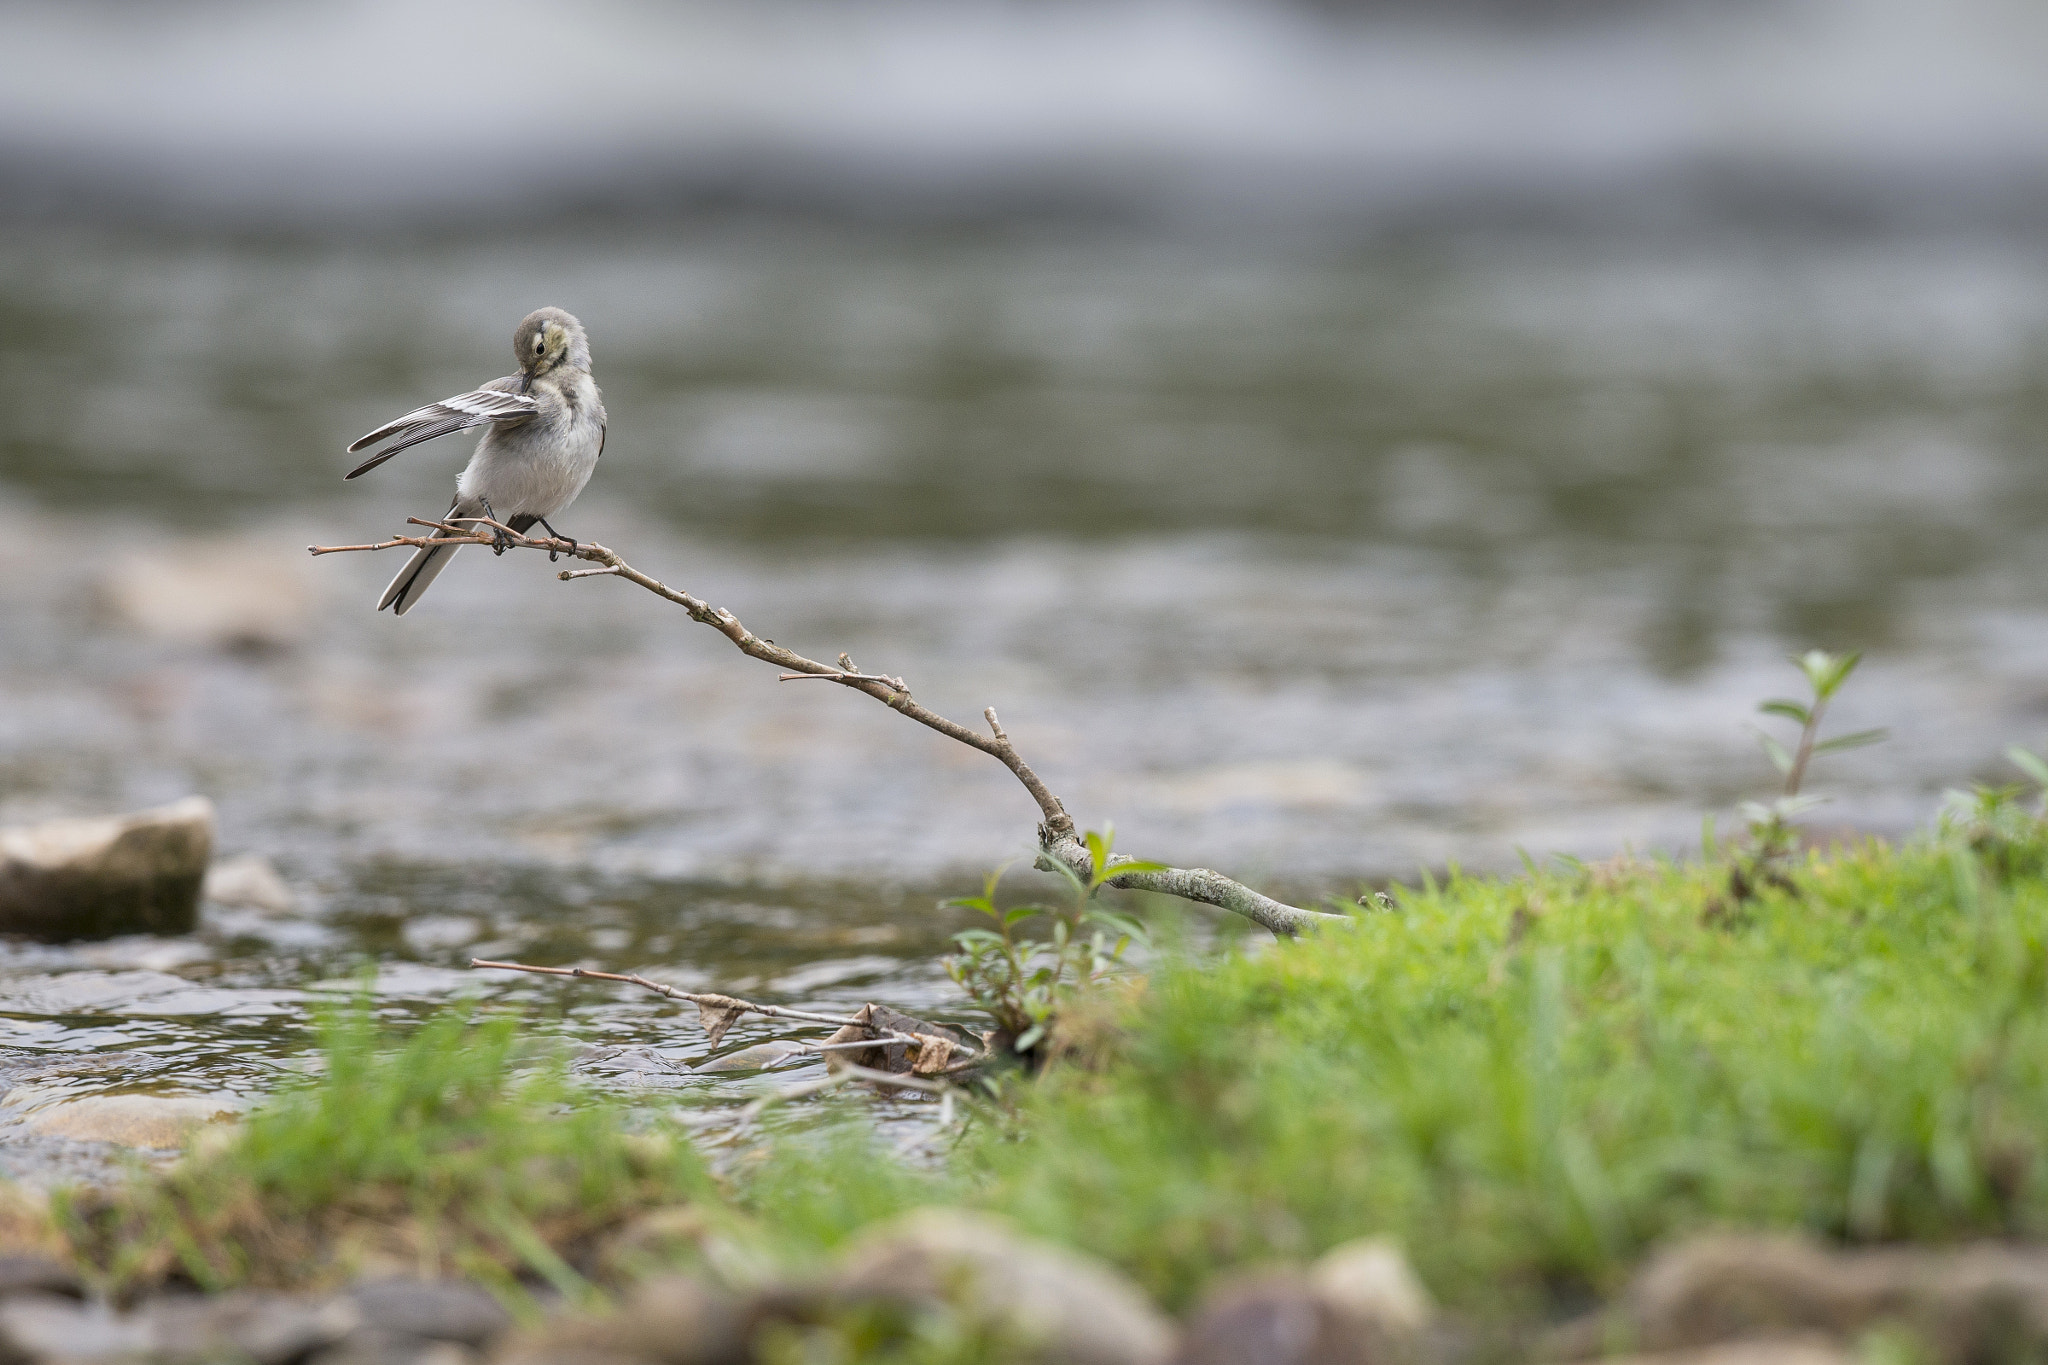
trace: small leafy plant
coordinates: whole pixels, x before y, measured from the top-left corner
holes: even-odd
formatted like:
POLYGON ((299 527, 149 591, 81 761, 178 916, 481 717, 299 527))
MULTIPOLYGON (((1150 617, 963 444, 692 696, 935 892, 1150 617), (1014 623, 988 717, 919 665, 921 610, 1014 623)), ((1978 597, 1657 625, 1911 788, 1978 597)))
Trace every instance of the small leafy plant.
POLYGON ((946 906, 975 911, 992 919, 994 928, 971 928, 952 936, 959 951, 945 961, 947 973, 994 1021, 997 1043, 1030 1062, 1041 1061, 1052 1020, 1066 1002, 1126 970, 1124 956, 1133 943, 1147 943, 1146 930, 1137 920, 1096 903, 1097 892, 1119 875, 1163 870, 1163 864, 1128 860, 1112 863, 1113 828, 1084 835, 1092 864, 1086 881, 1062 865, 1057 867, 1072 886, 1072 902, 1062 905, 1026 904, 1003 908, 996 903, 996 889, 1006 868, 990 873, 981 895, 947 901, 946 906), (1047 938, 1025 938, 1017 930, 1034 920, 1050 920, 1047 938))
POLYGON ((1977 855, 2004 881, 2024 871, 2038 871, 2048 848, 2042 847, 2048 836, 2048 761, 2017 745, 2007 748, 2005 756, 2031 780, 2037 790, 2031 803, 2025 799, 2027 789, 2024 782, 1994 786, 1975 784, 1969 791, 1953 790, 1945 791, 1938 819, 1938 831, 1944 840, 1960 843, 1977 855))
POLYGON ((1860 651, 1839 655, 1816 649, 1792 659, 1810 687, 1808 700, 1772 699, 1759 704, 1759 713, 1791 720, 1801 727, 1790 746, 1765 730, 1758 729, 1759 744, 1784 780, 1779 794, 1769 802, 1745 802, 1741 808, 1750 836, 1747 851, 1737 858, 1730 874, 1729 894, 1737 904, 1752 898, 1764 884, 1796 892, 1786 869, 1798 842, 1794 817, 1825 800, 1802 792, 1811 763, 1816 757, 1881 742, 1889 733, 1880 727, 1821 740, 1820 731, 1827 710, 1860 661, 1860 651))

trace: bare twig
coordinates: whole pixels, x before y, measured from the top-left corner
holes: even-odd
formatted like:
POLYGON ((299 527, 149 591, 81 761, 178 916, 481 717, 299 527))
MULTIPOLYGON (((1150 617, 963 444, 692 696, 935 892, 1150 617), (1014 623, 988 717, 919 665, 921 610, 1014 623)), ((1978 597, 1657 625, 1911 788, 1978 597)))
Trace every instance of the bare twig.
MULTIPOLYGON (((876 675, 856 673, 831 672, 827 673, 786 673, 779 675, 779 681, 819 679, 838 682, 867 681, 882 683, 907 696, 910 691, 902 679, 886 675, 876 675)), ((582 574, 611 572, 607 570, 583 571, 582 574)))
MULTIPOLYGON (((564 555, 602 566, 595 570, 561 570, 560 580, 609 575, 625 579, 684 609, 692 619, 722 632, 742 653, 785 669, 785 680, 816 676, 864 693, 930 729, 994 758, 1010 770, 1031 796, 1040 811, 1040 867, 1064 866, 1086 877, 1093 867, 1064 806, 1017 751, 991 708, 983 712, 992 733, 986 736, 916 703, 901 678, 862 673, 843 652, 837 669, 754 635, 734 614, 632 568, 613 551, 595 543, 524 535, 488 517, 435 521, 409 517, 409 523, 438 530, 434 537, 398 536, 375 544, 307 547, 312 554, 470 544, 529 549, 564 555)), ((1349 923, 1348 917, 1287 906, 1209 869, 1170 869, 1115 878, 1109 884, 1158 892, 1213 905, 1254 920, 1278 936, 1290 936, 1325 923, 1349 923)), ((685 1000, 692 996, 640 980, 650 988, 685 1000)), ((604 977, 608 974, 555 969, 561 973, 604 977)), ((508 964, 478 964, 537 970, 508 964)))
POLYGON ((842 1086, 858 1079, 849 1068, 832 1072, 828 1075, 783 1086, 762 1095, 749 1103, 741 1110, 740 1123, 742 1128, 751 1123, 770 1106, 842 1086))
MULTIPOLYGON (((919 1035, 881 1028, 856 1017, 842 1017, 754 1003, 719 994, 690 993, 636 974, 615 973, 577 967, 552 967, 472 958, 469 965, 474 969, 495 969, 546 975, 609 981, 633 985, 663 996, 738 1014, 748 1013, 809 1023, 864 1030, 868 1037, 843 1043, 791 1043, 792 1050, 817 1055, 899 1044, 920 1052, 925 1041, 919 1035)), ((946 1038, 948 1048, 970 1052, 965 1061, 945 1068, 942 1074, 972 1069, 987 1061, 987 1052, 957 1039, 946 1038)))
POLYGON ((839 1072, 854 1079, 885 1086, 904 1088, 940 1095, 949 1093, 955 1088, 944 1082, 932 1080, 903 1073, 881 1071, 844 1062, 839 1072))
POLYGON ((577 967, 551 967, 471 958, 470 966, 475 969, 493 969, 611 981, 634 985, 669 998, 766 1016, 841 1027, 865 1027, 861 1020, 753 1003, 715 994, 687 992, 636 974, 613 973, 577 967))

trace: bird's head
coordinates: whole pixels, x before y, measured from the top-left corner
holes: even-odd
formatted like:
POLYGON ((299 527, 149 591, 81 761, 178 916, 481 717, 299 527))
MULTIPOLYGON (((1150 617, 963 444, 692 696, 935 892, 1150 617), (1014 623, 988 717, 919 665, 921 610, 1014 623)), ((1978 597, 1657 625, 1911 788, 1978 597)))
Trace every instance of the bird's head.
POLYGON ((591 363, 587 336, 581 323, 568 312, 556 307, 545 307, 528 314, 517 327, 513 340, 514 350, 522 373, 530 380, 561 367, 588 369, 591 363))

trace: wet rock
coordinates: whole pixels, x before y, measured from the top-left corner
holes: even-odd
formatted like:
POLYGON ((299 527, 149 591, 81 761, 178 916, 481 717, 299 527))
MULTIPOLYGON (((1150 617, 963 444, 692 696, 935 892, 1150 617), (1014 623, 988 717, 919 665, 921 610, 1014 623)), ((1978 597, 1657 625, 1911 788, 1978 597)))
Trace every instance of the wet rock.
POLYGON ((645 1280, 616 1314, 599 1318, 565 1315, 510 1338, 493 1358, 494 1365, 749 1365, 750 1314, 735 1300, 689 1277, 670 1275, 645 1280))
POLYGON ((145 1323, 151 1354, 173 1360, 212 1361, 237 1358, 255 1365, 284 1365, 341 1340, 363 1324, 359 1309, 346 1298, 328 1298, 242 1291, 206 1297, 161 1298, 144 1306, 136 1316, 145 1323))
POLYGON ((216 949, 190 938, 164 938, 152 935, 131 935, 109 940, 76 950, 78 960, 115 972, 133 971, 166 974, 214 957, 216 949))
POLYGON ((280 915, 289 913, 296 908, 296 898, 282 877, 267 860, 257 855, 249 854, 220 860, 207 869, 203 884, 203 899, 224 906, 249 908, 280 915))
POLYGON ((78 1275, 69 1267, 51 1258, 32 1254, 0 1254, 0 1298, 27 1293, 50 1295, 80 1299, 84 1297, 84 1287, 78 1275))
POLYGON ((357 1282, 347 1293, 365 1322, 383 1331, 428 1340, 454 1342, 482 1348, 511 1327, 511 1317, 497 1299, 479 1285, 465 1281, 391 1277, 357 1282))
POLYGON ((475 1365, 484 1358, 473 1349, 454 1342, 424 1339, 410 1335, 369 1328, 354 1332, 340 1344, 324 1349, 309 1357, 307 1365, 475 1365))
POLYGON ((32 1112, 24 1123, 31 1132, 44 1136, 108 1143, 134 1148, 166 1150, 184 1147, 201 1126, 237 1117, 235 1107, 216 1099, 132 1094, 91 1096, 57 1102, 32 1112))
POLYGON ((432 915, 408 919, 401 930, 408 946, 417 953, 426 954, 459 947, 471 943, 481 936, 484 927, 473 917, 432 915))
POLYGON ((1861 1358, 1854 1352, 1824 1338, 1795 1337, 1791 1338, 1763 1338, 1662 1353, 1601 1358, 1598 1365, 1855 1365, 1861 1358))
POLYGON ((94 602, 103 616, 116 623, 171 642, 235 650, 276 650, 294 647, 306 637, 312 604, 301 562, 281 547, 215 542, 168 546, 116 555, 94 583, 94 602))
POLYGON ((340 1344, 320 1351, 309 1358, 306 1365, 477 1365, 483 1358, 477 1351, 456 1342, 430 1339, 374 1328, 365 1328, 353 1333, 340 1344))
POLYGON ((1278 1272, 1235 1280, 1211 1291, 1189 1319, 1181 1348, 1174 1358, 1174 1365, 1343 1365, 1358 1359, 1336 1314, 1298 1277, 1278 1272))
POLYGON ((1341 1316, 1354 1323, 1369 1324, 1392 1334, 1416 1334, 1428 1329, 1434 1318, 1434 1304, 1398 1246, 1389 1239, 1373 1238, 1346 1243, 1330 1250, 1312 1267, 1308 1281, 1318 1297, 1341 1316))
POLYGON ((830 1287, 841 1299, 942 1303, 971 1321, 1023 1345, 1036 1359, 1082 1365, 1155 1365, 1171 1356, 1175 1342, 1173 1327, 1118 1270, 1079 1253, 1022 1237, 1001 1220, 957 1210, 935 1208, 918 1211, 867 1233, 845 1252, 830 1287))
POLYGON ((1425 1354, 1424 1334, 1434 1319, 1433 1304, 1396 1246, 1386 1240, 1369 1239, 1334 1248, 1305 1273, 1283 1270, 1256 1272, 1227 1281, 1208 1294, 1190 1319, 1175 1365, 1369 1365, 1416 1360, 1425 1354))
POLYGON ((1907 1329, 1928 1346, 1938 1360, 1956 1361, 2038 1354, 2048 1347, 2048 1248, 1992 1243, 1956 1248, 1890 1248, 1839 1252, 1797 1237, 1718 1235, 1695 1239, 1655 1257, 1629 1285, 1616 1318, 1612 1315, 1596 1329, 1609 1337, 1618 1329, 1647 1350, 1670 1350, 1745 1339, 1810 1335, 1848 1343, 1878 1324, 1907 1329))
POLYGON ((0 1361, 19 1362, 53 1359, 79 1361, 141 1356, 154 1345, 147 1322, 136 1316, 117 1316, 100 1307, 88 1307, 70 1298, 43 1294, 24 1294, 0 1300, 0 1361))
POLYGON ((806 1055, 806 1051, 801 1045, 785 1041, 770 1041, 743 1048, 702 1062, 693 1069, 699 1072, 714 1072, 763 1070, 775 1067, 795 1057, 806 1055))
POLYGON ((125 934, 189 934, 196 926, 200 890, 213 844, 213 808, 205 798, 191 797, 164 807, 124 816, 71 819, 0 829, 0 932, 51 941, 108 938, 125 934))
MULTIPOLYGON (((878 1043, 870 1048, 826 1052, 827 1068, 836 1070, 850 1064, 871 1070, 896 1073, 929 1072, 938 1069, 930 1064, 963 1058, 973 1050, 963 1035, 956 1030, 924 1021, 881 1004, 865 1004, 850 1017, 866 1026, 905 1035, 936 1039, 945 1046, 938 1050, 949 1055, 945 1058, 912 1051, 908 1043, 878 1043)), ((870 1036, 862 1026, 849 1024, 840 1028, 825 1041, 828 1046, 857 1041, 870 1036)))
POLYGON ((1313 1282, 1295 1272, 1275 1271, 1238 1277, 1212 1290, 1190 1318, 1175 1365, 1379 1365, 1416 1359, 1414 1333, 1391 1329, 1373 1317, 1355 1318, 1317 1292, 1313 1282))

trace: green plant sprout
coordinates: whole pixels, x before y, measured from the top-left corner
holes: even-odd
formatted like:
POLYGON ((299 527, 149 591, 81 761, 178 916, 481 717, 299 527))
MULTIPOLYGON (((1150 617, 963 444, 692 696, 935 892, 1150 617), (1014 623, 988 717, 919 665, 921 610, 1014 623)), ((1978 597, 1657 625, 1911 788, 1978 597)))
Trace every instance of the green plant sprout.
POLYGON ((1058 1010, 1066 1001, 1124 971, 1124 955, 1133 943, 1149 943, 1145 927, 1133 918, 1094 903, 1099 890, 1116 876, 1161 870, 1165 865, 1142 861, 1110 864, 1114 837, 1113 826, 1087 832, 1083 838, 1090 857, 1090 876, 1085 880, 1061 863, 1055 866, 1073 888, 1072 904, 1055 907, 1033 903, 1002 909, 995 901, 996 888, 1008 866, 988 874, 982 895, 946 901, 946 907, 969 909, 992 918, 996 927, 967 929, 952 936, 960 951, 945 961, 947 973, 993 1021, 999 1041, 1019 1056, 1036 1062, 1058 1010), (1050 940, 1019 938, 1016 929, 1038 916, 1051 919, 1050 940))
POLYGON ((2023 861, 2038 857, 2042 840, 2044 820, 2048 820, 2048 761, 2016 744, 2005 751, 2005 757, 2034 783, 2035 796, 2031 804, 2022 802, 2027 790, 2025 783, 1993 785, 1975 784, 1967 791, 1951 789, 1944 793, 1936 825, 1943 840, 1961 843, 1986 861, 2004 879, 2017 874, 2023 861))
POLYGON ((1784 779, 1780 792, 1771 802, 1746 802, 1740 807, 1751 837, 1748 855, 1737 860, 1730 877, 1730 893, 1738 902, 1750 899, 1759 883, 1794 890, 1784 866, 1798 842, 1794 817, 1825 800, 1802 792, 1812 761, 1820 756, 1874 744, 1888 737, 1884 728, 1863 730, 1822 740, 1819 732, 1828 708, 1861 660, 1861 651, 1838 655, 1814 648, 1791 660, 1803 673, 1810 690, 1809 700, 1771 699, 1759 704, 1759 713, 1789 719, 1801 727, 1791 747, 1759 728, 1759 745, 1784 779))

